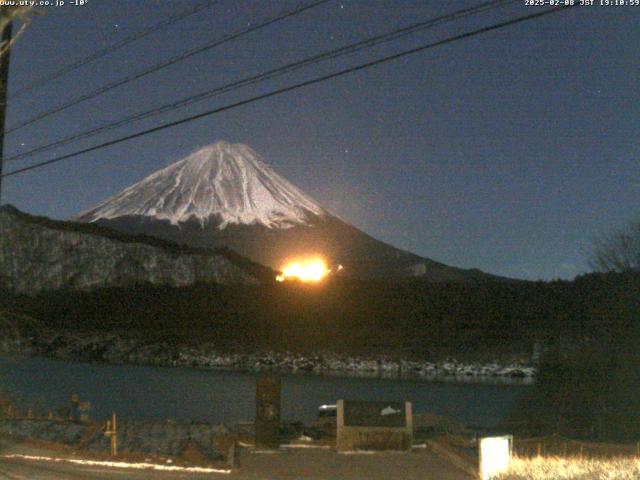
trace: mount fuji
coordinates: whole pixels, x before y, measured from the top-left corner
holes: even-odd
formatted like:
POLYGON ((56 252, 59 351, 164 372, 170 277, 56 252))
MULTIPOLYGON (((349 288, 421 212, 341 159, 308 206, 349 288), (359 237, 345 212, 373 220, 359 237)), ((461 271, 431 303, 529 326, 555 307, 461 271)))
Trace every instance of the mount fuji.
POLYGON ((220 141, 198 151, 150 176, 77 216, 75 220, 95 223, 128 233, 149 235, 196 247, 227 247, 257 262, 280 270, 288 259, 321 255, 330 266, 342 265, 344 275, 362 278, 419 276, 434 281, 464 282, 498 279, 475 269, 466 270, 445 265, 396 248, 375 239, 332 214, 295 186, 280 176, 248 146, 220 141))

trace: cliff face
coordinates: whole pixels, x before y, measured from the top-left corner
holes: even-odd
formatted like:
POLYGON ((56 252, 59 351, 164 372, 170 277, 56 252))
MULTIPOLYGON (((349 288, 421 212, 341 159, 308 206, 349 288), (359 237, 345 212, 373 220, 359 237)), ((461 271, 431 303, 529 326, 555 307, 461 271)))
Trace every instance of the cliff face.
POLYGON ((145 282, 175 286, 184 286, 199 282, 248 285, 260 283, 260 268, 227 251, 201 250, 189 249, 166 242, 160 242, 142 237, 124 236, 105 229, 92 228, 68 222, 59 222, 24 214, 11 207, 1 207, 0 212, 0 287, 20 293, 33 293, 64 288, 77 289, 118 286, 145 282))

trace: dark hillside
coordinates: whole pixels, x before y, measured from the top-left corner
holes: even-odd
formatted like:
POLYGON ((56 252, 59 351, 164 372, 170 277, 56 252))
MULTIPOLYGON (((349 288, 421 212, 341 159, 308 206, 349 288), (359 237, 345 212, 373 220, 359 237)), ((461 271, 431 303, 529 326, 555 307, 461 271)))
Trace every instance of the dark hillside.
POLYGON ((362 281, 336 277, 319 286, 291 283, 244 287, 203 284, 180 288, 143 285, 131 288, 112 288, 81 292, 60 291, 32 296, 12 296, 5 292, 0 301, 1 308, 29 315, 54 328, 112 331, 170 336, 181 342, 213 341, 222 349, 333 350, 358 354, 380 353, 421 358, 452 356, 459 358, 484 358, 516 352, 531 352, 535 342, 551 345, 573 344, 617 335, 639 321, 640 277, 636 275, 601 274, 582 277, 573 282, 532 283, 436 284, 418 280, 400 282, 362 281))
POLYGON ((70 221, 53 220, 47 217, 31 215, 21 211, 11 205, 3 205, 0 210, 5 212, 22 221, 54 230, 65 232, 74 232, 98 236, 124 243, 138 243, 160 248, 170 253, 179 254, 188 254, 208 256, 218 255, 222 256, 243 270, 264 282, 274 282, 275 272, 271 269, 250 260, 225 247, 207 248, 200 248, 174 242, 143 234, 128 234, 99 224, 70 221))

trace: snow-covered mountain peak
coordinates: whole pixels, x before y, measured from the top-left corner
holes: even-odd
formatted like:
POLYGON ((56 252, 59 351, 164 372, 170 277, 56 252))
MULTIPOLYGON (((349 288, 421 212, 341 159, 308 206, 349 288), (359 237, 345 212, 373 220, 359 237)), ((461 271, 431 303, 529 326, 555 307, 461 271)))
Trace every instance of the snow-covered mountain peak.
POLYGON ((326 211, 300 190, 278 174, 260 158, 258 154, 246 145, 219 141, 214 144, 200 149, 183 159, 153 174, 78 216, 80 220, 89 222, 127 216, 140 216, 169 221, 176 225, 194 218, 203 224, 212 218, 221 221, 220 228, 224 228, 227 224, 259 224, 272 228, 285 228, 299 224, 306 224, 309 214, 324 215, 326 211))

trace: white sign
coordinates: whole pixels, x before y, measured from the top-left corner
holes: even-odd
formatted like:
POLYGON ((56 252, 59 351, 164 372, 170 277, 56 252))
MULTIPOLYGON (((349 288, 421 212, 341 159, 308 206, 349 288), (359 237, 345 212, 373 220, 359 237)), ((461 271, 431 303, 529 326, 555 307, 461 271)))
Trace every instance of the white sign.
POLYGON ((489 480, 500 474, 505 472, 509 466, 511 451, 512 436, 503 436, 501 437, 488 437, 480 439, 479 446, 480 468, 480 478, 483 480, 489 480))

